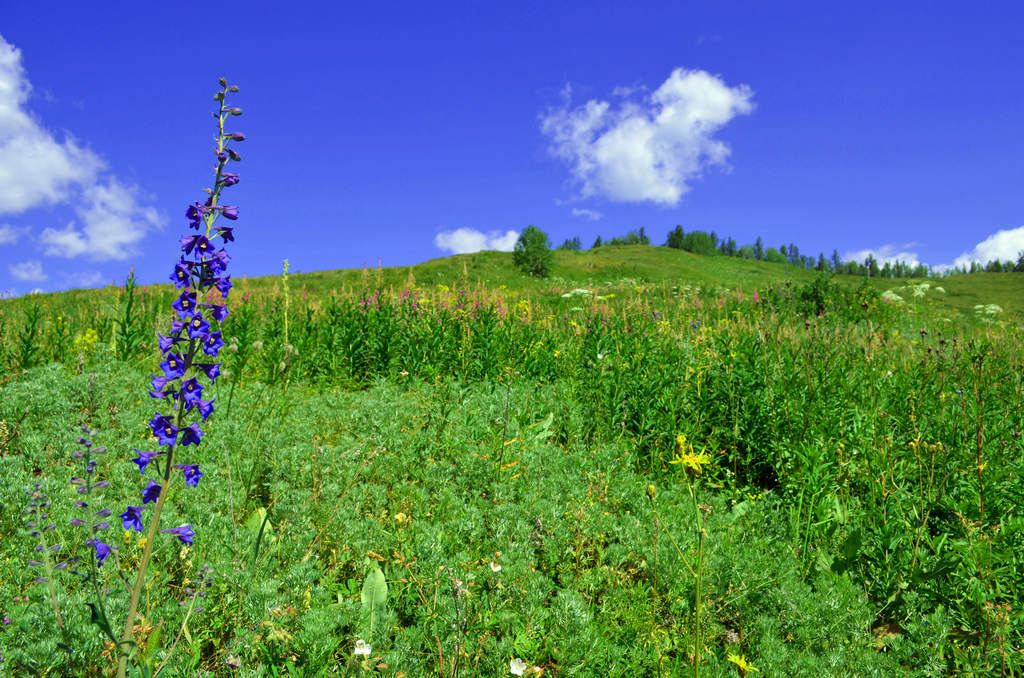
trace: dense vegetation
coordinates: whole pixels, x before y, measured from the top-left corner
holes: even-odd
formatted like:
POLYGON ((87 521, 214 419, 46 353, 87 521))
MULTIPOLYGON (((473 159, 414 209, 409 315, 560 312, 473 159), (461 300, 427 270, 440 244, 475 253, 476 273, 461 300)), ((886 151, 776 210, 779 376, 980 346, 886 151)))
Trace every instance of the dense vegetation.
MULTIPOLYGON (((209 562, 214 583, 180 639, 167 675, 508 675, 514 658, 549 675, 745 675, 752 664, 764 676, 1018 674, 1024 645, 1024 494, 1024 335, 1013 300, 1024 296, 981 275, 943 282, 945 292, 795 271, 793 282, 772 277, 767 263, 735 260, 711 267, 690 253, 638 246, 557 254, 549 281, 514 282, 509 255, 470 255, 401 271, 324 273, 239 283, 224 331, 229 347, 203 454, 204 491, 170 499, 181 517, 203 527, 193 549, 163 546, 140 643, 178 628, 185 591, 209 562), (363 583, 379 569, 388 581, 383 608, 367 616, 363 583), (373 652, 353 655, 362 640, 373 652)), ((36 543, 24 527, 25 492, 41 481, 52 501, 53 541, 85 554, 69 535, 73 439, 82 424, 117 453, 100 461, 112 499, 127 500, 130 448, 148 445, 149 376, 157 367, 154 331, 166 325, 172 289, 146 287, 0 301, 0 359, 7 368, 0 386, 0 559, 1 669, 20 675, 63 675, 72 656, 83 675, 103 675, 112 659, 89 620, 88 593, 66 572, 57 599, 71 634, 61 638, 48 592, 25 566, 36 543)), ((116 557, 131 562, 140 547, 127 531, 116 557)), ((108 568, 112 605, 126 595, 108 568)))

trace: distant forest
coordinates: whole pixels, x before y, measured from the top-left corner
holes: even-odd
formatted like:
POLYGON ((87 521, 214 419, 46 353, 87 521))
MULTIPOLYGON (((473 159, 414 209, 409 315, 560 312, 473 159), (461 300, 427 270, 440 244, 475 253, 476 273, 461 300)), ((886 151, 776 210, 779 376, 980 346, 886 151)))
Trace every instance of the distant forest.
MULTIPOLYGON (((983 265, 977 262, 939 272, 924 264, 911 265, 900 261, 881 263, 870 253, 864 261, 843 261, 835 249, 829 258, 820 252, 817 256, 802 254, 796 244, 784 244, 777 248, 767 247, 759 236, 753 244, 738 245, 732 237, 720 238, 716 233, 697 230, 687 232, 678 224, 668 235, 664 246, 706 256, 727 256, 764 261, 815 270, 854 275, 889 278, 923 278, 982 272, 1024 272, 1024 251, 1020 252, 1016 262, 993 260, 983 265)), ((651 245, 651 240, 643 227, 621 236, 605 240, 598 236, 590 249, 628 245, 651 245)), ((563 250, 582 250, 581 240, 578 236, 564 241, 557 249, 563 250)))

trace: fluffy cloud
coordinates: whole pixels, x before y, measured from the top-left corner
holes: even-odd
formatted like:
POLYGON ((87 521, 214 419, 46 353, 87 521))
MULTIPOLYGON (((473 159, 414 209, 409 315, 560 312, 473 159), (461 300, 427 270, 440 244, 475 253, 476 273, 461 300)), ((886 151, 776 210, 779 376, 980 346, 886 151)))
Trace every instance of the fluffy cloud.
POLYGON ((97 271, 91 271, 89 272, 81 272, 71 273, 64 276, 65 284, 73 288, 91 288, 101 286, 105 280, 102 274, 97 271))
POLYGON ((47 278, 43 271, 41 263, 37 260, 31 260, 23 262, 9 265, 8 269, 12 277, 19 281, 28 282, 40 282, 46 280, 47 278))
POLYGON ((154 208, 138 206, 136 199, 136 190, 121 184, 112 177, 106 183, 87 186, 82 192, 81 200, 74 207, 75 213, 84 224, 80 230, 72 223, 63 229, 45 228, 40 236, 40 240, 45 246, 45 255, 72 258, 83 256, 99 261, 126 259, 136 251, 136 246, 149 227, 161 226, 161 218, 154 208))
POLYGON ((20 231, 9 225, 0 225, 0 245, 15 244, 20 236, 20 231))
POLYGON ((918 253, 908 250, 917 243, 906 243, 901 245, 893 244, 888 244, 876 249, 865 249, 847 252, 841 255, 841 260, 863 263, 870 254, 875 258, 879 265, 883 266, 887 263, 894 264, 900 262, 915 267, 921 263, 918 253))
POLYGON ((984 265, 993 260, 1016 262, 1021 251, 1024 251, 1024 225, 1013 229, 999 230, 975 246, 971 251, 963 253, 954 260, 953 267, 963 266, 970 268, 971 262, 978 262, 984 265))
POLYGON ((590 220, 599 220, 602 216, 600 212, 593 210, 581 208, 573 208, 571 212, 573 216, 584 217, 590 220))
POLYGON ((675 205, 690 189, 688 182, 700 175, 707 166, 724 166, 730 153, 729 146, 713 137, 718 130, 736 116, 753 111, 752 90, 745 85, 730 88, 721 79, 703 71, 677 68, 655 92, 637 101, 624 101, 617 107, 606 101, 591 100, 581 106, 570 108, 571 88, 566 88, 564 105, 541 116, 541 131, 551 139, 551 152, 569 164, 574 179, 579 183, 582 196, 602 196, 614 201, 675 205))
POLYGON ((69 204, 83 223, 81 230, 74 224, 62 230, 44 229, 43 236, 47 254, 68 257, 84 256, 95 260, 122 259, 130 255, 134 246, 149 228, 160 225, 161 219, 152 208, 140 205, 136 191, 125 187, 106 173, 106 165, 102 159, 70 138, 59 141, 39 124, 26 108, 31 86, 22 67, 20 51, 0 37, 0 214, 18 214, 39 206, 69 204), (103 239, 114 235, 113 243, 103 239))
POLYGON ((484 232, 470 228, 460 228, 455 230, 443 231, 437 234, 434 239, 434 245, 441 250, 448 251, 454 254, 463 254, 485 250, 512 251, 519 236, 518 232, 513 230, 484 232))

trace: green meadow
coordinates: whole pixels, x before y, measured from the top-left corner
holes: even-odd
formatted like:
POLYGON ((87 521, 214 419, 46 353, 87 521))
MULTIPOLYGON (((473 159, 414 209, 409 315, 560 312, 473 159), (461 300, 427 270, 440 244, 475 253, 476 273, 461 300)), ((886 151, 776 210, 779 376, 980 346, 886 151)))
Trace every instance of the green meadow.
MULTIPOLYGON (((212 388, 217 408, 193 457, 204 475, 197 488, 169 487, 167 527, 189 523, 197 532, 191 549, 170 538, 157 544, 134 638, 143 663, 162 676, 873 676, 1020 675, 1024 668, 1024 274, 989 273, 918 279, 865 279, 656 247, 630 246, 557 253, 551 279, 523 278, 507 253, 484 252, 398 267, 237 278, 224 328, 223 375, 212 388)), ((141 537, 112 517, 106 541, 118 548, 87 584, 88 533, 71 524, 82 462, 72 456, 82 426, 96 430, 97 474, 111 483, 92 504, 117 512, 140 499, 134 449, 152 449, 150 379, 161 359, 155 335, 169 326, 173 287, 159 284, 0 299, 0 676, 113 676, 117 654, 93 621, 98 587, 108 616, 123 625, 141 537), (25 519, 33 491, 45 493, 52 529, 33 537, 25 519), (59 543, 61 558, 82 558, 66 570, 27 563, 59 543)))

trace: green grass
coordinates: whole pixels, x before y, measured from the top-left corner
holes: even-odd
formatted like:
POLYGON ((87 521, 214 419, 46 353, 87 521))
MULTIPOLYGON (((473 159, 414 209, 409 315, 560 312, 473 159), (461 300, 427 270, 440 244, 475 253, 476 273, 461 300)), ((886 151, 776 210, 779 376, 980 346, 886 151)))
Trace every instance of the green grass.
MULTIPOLYGON (((818 280, 813 273, 759 262, 700 257, 663 248, 628 247, 557 255, 554 280, 517 277, 506 254, 482 253, 418 264, 408 296, 409 268, 290 276, 288 340, 284 335, 284 290, 279 277, 238 281, 224 332, 236 345, 222 353, 227 373, 212 390, 219 400, 202 445, 182 452, 205 473, 197 489, 172 485, 165 528, 191 522, 197 533, 194 549, 168 538, 159 543, 140 637, 160 663, 185 617, 184 592, 207 562, 215 575, 163 675, 317 676, 321 675, 506 676, 513 656, 551 676, 740 675, 729 655, 744 655, 764 676, 1014 674, 1023 671, 1024 501, 1018 480, 1024 472, 1024 338, 1012 304, 994 323, 976 318, 974 303, 999 303, 1024 276, 984 274, 929 281, 947 290, 889 305, 877 294, 915 281, 818 280), (679 433, 709 454, 710 464, 699 476, 674 463, 679 433), (389 587, 382 610, 362 603, 363 584, 379 566, 389 587), (374 647, 366 662, 352 654, 360 638, 374 647), (595 294, 562 297, 578 286, 595 294)), ((148 380, 159 359, 152 340, 108 354, 125 332, 115 319, 146 335, 165 326, 171 291, 152 287, 136 292, 134 315, 125 320, 126 294, 109 289, 4 301, 0 353, 8 369, 0 383, 0 617, 0 670, 17 675, 102 675, 111 665, 100 635, 89 622, 90 589, 68 573, 54 574, 68 635, 59 634, 47 589, 26 564, 36 543, 25 528, 26 490, 41 482, 51 501, 49 541, 88 560, 87 534, 71 526, 76 427, 89 424, 109 451, 96 470, 112 484, 94 504, 115 510, 109 537, 127 571, 138 556, 137 533, 124 534, 116 517, 143 487, 131 449, 150 449, 148 380), (72 647, 73 671, 59 642, 72 647)), ((122 625, 128 595, 112 559, 101 571, 109 615, 122 625)))

